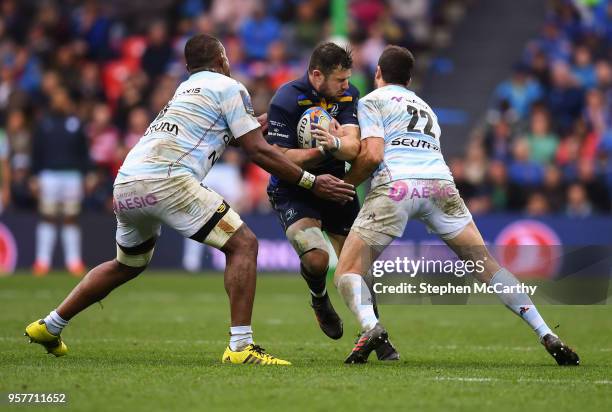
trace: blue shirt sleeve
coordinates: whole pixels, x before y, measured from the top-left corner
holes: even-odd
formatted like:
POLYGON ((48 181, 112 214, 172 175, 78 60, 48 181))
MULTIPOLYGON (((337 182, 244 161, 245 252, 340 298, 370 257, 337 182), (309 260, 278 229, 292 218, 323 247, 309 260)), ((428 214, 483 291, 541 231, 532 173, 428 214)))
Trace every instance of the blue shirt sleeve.
POLYGON ((297 148, 297 137, 296 133, 297 121, 294 114, 288 111, 297 103, 286 101, 289 99, 284 99, 277 93, 273 98, 270 105, 268 113, 268 119, 269 125, 267 139, 268 143, 277 145, 284 148, 297 148))

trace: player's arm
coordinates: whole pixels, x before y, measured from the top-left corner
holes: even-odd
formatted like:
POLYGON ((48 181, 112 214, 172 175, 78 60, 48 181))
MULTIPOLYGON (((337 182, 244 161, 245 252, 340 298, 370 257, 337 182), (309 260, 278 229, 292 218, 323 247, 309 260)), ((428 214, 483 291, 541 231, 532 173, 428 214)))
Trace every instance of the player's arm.
POLYGON ((344 181, 353 185, 356 187, 367 179, 377 168, 383 160, 384 156, 384 138, 371 136, 361 140, 361 148, 359 153, 353 162, 350 169, 344 177, 344 181))
POLYGON ((313 176, 291 161, 277 148, 267 143, 263 137, 260 128, 257 128, 238 138, 238 139, 246 153, 253 162, 271 174, 287 182, 299 185, 304 188, 312 190, 315 195, 330 200, 342 203, 352 200, 355 194, 354 187, 330 175, 313 176))
POLYGON ((350 124, 346 125, 342 125, 336 128, 331 126, 329 132, 317 124, 312 132, 313 137, 317 140, 319 145, 327 152, 331 153, 334 157, 340 160, 351 161, 356 158, 360 149, 360 137, 359 128, 357 125, 350 124))
POLYGON ((287 110, 285 105, 296 104, 293 102, 284 102, 278 92, 274 97, 270 105, 268 116, 268 130, 267 141, 281 150, 287 158, 299 166, 305 169, 309 169, 318 165, 326 156, 323 149, 314 148, 310 149, 296 148, 297 137, 296 134, 296 128, 297 120, 293 118, 287 110))
POLYGON ((309 169, 317 166, 325 157, 324 151, 317 148, 307 149, 294 149, 286 148, 275 145, 273 146, 277 147, 286 157, 297 165, 305 169, 309 169))
POLYGON ((382 117, 377 102, 366 97, 359 102, 358 107, 359 123, 362 135, 360 150, 349 171, 343 179, 347 182, 356 185, 360 184, 369 177, 384 159, 385 140, 384 139, 384 127, 382 117))

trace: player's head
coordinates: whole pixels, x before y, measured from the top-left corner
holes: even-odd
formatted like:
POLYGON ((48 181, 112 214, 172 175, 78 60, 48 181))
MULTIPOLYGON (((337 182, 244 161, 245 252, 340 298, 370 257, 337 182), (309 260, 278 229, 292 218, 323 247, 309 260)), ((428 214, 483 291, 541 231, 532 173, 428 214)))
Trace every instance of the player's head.
POLYGON ((403 86, 407 86, 411 79, 411 75, 415 60, 411 52, 407 49, 403 47, 393 45, 389 45, 384 50, 379 59, 375 77, 376 86, 380 87, 386 84, 398 84, 403 86))
POLYGON ((226 55, 224 45, 216 38, 206 34, 199 34, 190 38, 186 43, 184 51, 186 66, 189 74, 204 70, 211 70, 218 71, 228 76, 230 72, 229 62, 226 55))
POLYGON ((351 51, 347 48, 343 48, 332 42, 325 42, 319 44, 314 50, 311 56, 308 69, 309 78, 312 84, 317 91, 324 96, 330 98, 342 96, 345 91, 349 88, 349 79, 351 75, 352 60, 351 51))

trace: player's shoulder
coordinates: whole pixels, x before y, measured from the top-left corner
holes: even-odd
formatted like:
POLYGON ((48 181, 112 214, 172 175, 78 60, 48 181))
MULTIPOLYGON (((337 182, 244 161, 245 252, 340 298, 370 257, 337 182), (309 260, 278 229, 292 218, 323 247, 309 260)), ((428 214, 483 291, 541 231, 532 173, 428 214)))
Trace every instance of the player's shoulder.
POLYGON ((367 104, 371 104, 385 99, 385 94, 381 87, 372 91, 368 93, 359 99, 359 105, 362 106, 367 104))
POLYGON ((356 99, 357 99, 360 97, 360 93, 358 88, 356 86, 349 82, 349 87, 347 91, 346 90, 345 95, 348 95, 356 99))
POLYGON ((307 92, 301 79, 296 79, 283 84, 278 89, 271 100, 271 104, 287 109, 290 109, 294 106, 298 105, 301 97, 304 101, 307 97, 307 92))
POLYGON ((224 94, 247 89, 245 87, 242 83, 235 79, 220 73, 209 71, 201 71, 193 74, 185 81, 180 85, 179 90, 200 89, 200 92, 209 92, 215 94, 224 94))

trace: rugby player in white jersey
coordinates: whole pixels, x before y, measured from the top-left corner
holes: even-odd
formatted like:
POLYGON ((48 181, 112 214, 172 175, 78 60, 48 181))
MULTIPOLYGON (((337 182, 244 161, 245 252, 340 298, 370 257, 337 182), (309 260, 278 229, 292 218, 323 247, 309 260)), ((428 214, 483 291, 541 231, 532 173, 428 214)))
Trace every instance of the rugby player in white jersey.
MULTIPOLYGON (((358 114, 362 143, 360 153, 343 180, 356 186, 373 174, 371 189, 341 251, 334 281, 346 304, 357 318, 363 331, 350 355, 346 359, 345 363, 365 363, 370 353, 385 342, 389 335, 377 320, 371 302, 372 297, 363 280, 373 262, 394 239, 401 236, 409 219, 417 219, 426 224, 431 231, 439 236, 464 261, 484 260, 484 271, 472 273, 481 282, 515 287, 519 282, 509 271, 501 267, 489 253, 478 230, 456 188, 451 174, 440 151, 440 128, 435 114, 429 106, 413 92, 408 89, 414 58, 407 49, 389 45, 380 56, 375 76, 376 90, 361 99, 358 105, 358 114), (403 190, 412 193, 415 189, 421 196, 400 196, 398 191, 403 190)), ((521 317, 536 333, 540 341, 560 365, 579 365, 579 357, 554 334, 540 315, 526 293, 497 293, 498 298, 512 311, 521 317)))
POLYGON ((256 262, 258 246, 255 236, 219 194, 199 184, 229 144, 240 144, 252 161, 273 175, 312 191, 315 195, 341 203, 351 201, 354 195, 354 187, 330 175, 313 176, 290 161, 278 150, 264 140, 259 121, 254 115, 248 92, 242 84, 229 77, 230 71, 224 47, 216 38, 206 35, 196 35, 185 44, 185 56, 189 79, 179 85, 173 97, 161 111, 126 158, 117 176, 114 187, 114 208, 117 220, 116 242, 117 252, 116 258, 100 265, 90 271, 61 304, 46 317, 27 326, 26 335, 34 342, 41 344, 55 356, 65 355, 68 349, 59 334, 71 318, 92 304, 101 300, 117 287, 139 275, 150 261, 162 222, 185 236, 220 249, 227 256, 224 283, 229 298, 231 311, 230 342, 222 357, 224 363, 291 364, 270 355, 253 342, 251 320, 256 280, 256 262))

